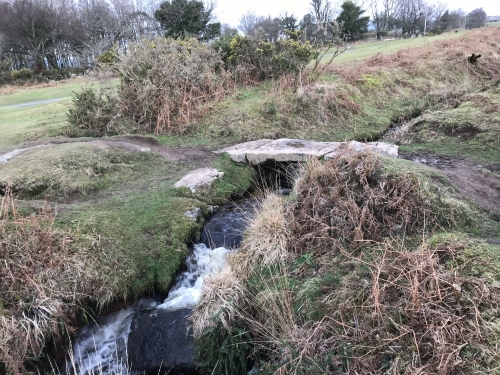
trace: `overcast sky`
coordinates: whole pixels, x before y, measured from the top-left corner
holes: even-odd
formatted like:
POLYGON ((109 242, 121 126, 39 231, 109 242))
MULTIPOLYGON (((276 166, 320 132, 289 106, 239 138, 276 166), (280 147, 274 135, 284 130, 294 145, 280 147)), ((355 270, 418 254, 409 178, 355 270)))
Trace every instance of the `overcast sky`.
MULTIPOLYGON (((229 24, 234 27, 238 26, 240 17, 249 11, 253 11, 258 15, 266 15, 277 16, 286 11, 293 13, 300 19, 304 15, 310 11, 309 0, 217 0, 216 14, 220 22, 229 24)), ((442 0, 449 5, 450 10, 460 8, 467 12, 477 8, 482 7, 488 15, 500 15, 500 0, 442 0)))

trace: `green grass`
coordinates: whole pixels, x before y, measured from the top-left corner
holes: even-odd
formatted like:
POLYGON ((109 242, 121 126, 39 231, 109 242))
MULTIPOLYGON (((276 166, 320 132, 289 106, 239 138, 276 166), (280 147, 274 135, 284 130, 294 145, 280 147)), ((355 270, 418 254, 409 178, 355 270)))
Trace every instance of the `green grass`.
MULTIPOLYGON (((47 198, 58 203, 59 213, 56 225, 66 232, 74 233, 72 237, 82 251, 93 251, 102 261, 101 265, 110 273, 106 282, 107 294, 98 297, 102 304, 117 298, 135 297, 154 290, 163 292, 167 291, 175 274, 186 256, 187 244, 196 240, 204 220, 195 221, 185 215, 185 211, 199 207, 205 214, 207 205, 224 203, 230 196, 240 196, 252 186, 254 170, 250 166, 235 164, 226 154, 214 159, 213 165, 224 172, 224 177, 216 182, 212 192, 203 196, 194 195, 185 189, 174 189, 173 184, 195 166, 190 162, 172 163, 153 152, 135 152, 91 142, 75 142, 65 144, 44 146, 27 151, 4 164, 0 164, 0 188, 10 182, 21 198, 47 198)), ((31 213, 29 201, 22 201, 22 213, 31 213)))
POLYGON ((473 161, 500 164, 500 93, 496 87, 477 94, 471 94, 464 97, 462 102, 456 106, 428 112, 415 119, 411 131, 400 141, 402 145, 401 149, 405 152, 410 152, 426 150, 440 154, 466 158, 473 161))
POLYGON ((71 104, 71 99, 67 98, 58 102, 27 107, 11 108, 0 108, 0 146, 7 146, 17 144, 23 141, 55 136, 62 135, 66 126, 68 126, 66 113, 71 104))
POLYGON ((8 106, 35 101, 63 98, 67 98, 71 97, 72 92, 80 90, 81 87, 90 81, 87 79, 76 79, 74 80, 69 80, 58 83, 52 87, 37 87, 39 86, 27 87, 13 88, 11 93, 5 93, 5 90, 0 91, 0 107, 8 106))
MULTIPOLYGON (((166 292, 170 286, 174 276, 185 257, 187 249, 186 245, 190 240, 194 241, 203 221, 197 222, 183 214, 188 210, 197 207, 205 208, 205 203, 198 200, 180 196, 177 191, 171 188, 169 183, 159 183, 152 189, 142 191, 133 191, 127 194, 98 201, 81 204, 60 214, 57 225, 61 227, 77 229, 84 234, 98 234, 99 243, 94 245, 103 256, 102 260, 110 265, 111 273, 108 280, 108 288, 113 297, 100 297, 105 300, 120 298, 132 298, 154 290, 166 292)), ((82 243, 81 247, 90 247, 90 243, 82 243)))
POLYGON ((93 145, 89 143, 78 142, 58 145, 49 145, 26 151, 8 162, 0 165, 0 187, 4 187, 10 184, 15 192, 19 193, 20 197, 43 198, 58 198, 79 195, 86 195, 114 184, 143 177, 159 166, 165 164, 157 154, 146 152, 131 152, 121 148, 93 145))
MULTIPOLYGON (((85 79, 76 79, 57 83, 51 87, 12 87, 0 89, 0 147, 13 145, 24 141, 63 135, 68 124, 66 114, 72 103, 71 98, 72 93, 80 91, 82 86, 89 84, 100 85, 85 79), (51 100, 52 99, 63 99, 55 102, 23 107, 15 107, 5 108, 13 105, 27 103, 35 101, 51 100)), ((112 84, 117 84, 118 80, 113 80, 112 84)))

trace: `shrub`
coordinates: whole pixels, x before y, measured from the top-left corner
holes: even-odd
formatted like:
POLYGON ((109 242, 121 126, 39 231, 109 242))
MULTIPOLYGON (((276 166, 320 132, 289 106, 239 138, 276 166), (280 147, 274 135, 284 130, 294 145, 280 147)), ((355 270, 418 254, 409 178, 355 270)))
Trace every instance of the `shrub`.
MULTIPOLYGON (((308 65, 318 54, 309 41, 305 42, 301 42, 290 39, 279 39, 274 42, 261 41, 238 35, 235 35, 231 41, 230 46, 230 55, 228 60, 233 67, 238 66, 244 66, 247 77, 253 80, 258 80, 276 78, 289 73, 297 73, 308 65)), ((241 81, 243 77, 236 76, 237 81, 241 81)))
POLYGON ((44 70, 38 73, 36 73, 30 69, 26 68, 20 69, 22 70, 0 72, 0 85, 11 84, 20 85, 25 83, 38 82, 47 82, 53 80, 57 81, 70 78, 74 75, 82 75, 86 70, 85 68, 73 67, 72 68, 52 69, 44 70))
POLYGON ((218 100, 224 97, 228 89, 232 87, 232 81, 222 68, 222 63, 220 53, 209 46, 194 39, 181 40, 163 39, 158 38, 153 41, 141 41, 130 46, 131 54, 124 56, 121 62, 117 65, 122 81, 120 89, 120 97, 122 113, 132 119, 136 125, 136 131, 143 133, 181 133, 186 130, 186 125, 194 118, 201 116, 218 100))
POLYGON ((35 74, 30 69, 24 68, 23 69, 14 71, 11 72, 11 77, 15 80, 25 80, 25 81, 31 78, 35 74))
POLYGON ((101 54, 97 59, 97 63, 107 65, 112 65, 116 63, 118 60, 118 55, 115 49, 109 49, 101 54))
POLYGON ((80 93, 76 92, 73 93, 73 106, 67 111, 68 122, 75 127, 70 131, 70 135, 82 136, 105 136, 118 134, 124 131, 126 127, 118 124, 126 123, 126 119, 121 119, 118 112, 119 108, 119 102, 118 98, 110 93, 110 91, 102 88, 97 89, 92 86, 86 86, 80 93))

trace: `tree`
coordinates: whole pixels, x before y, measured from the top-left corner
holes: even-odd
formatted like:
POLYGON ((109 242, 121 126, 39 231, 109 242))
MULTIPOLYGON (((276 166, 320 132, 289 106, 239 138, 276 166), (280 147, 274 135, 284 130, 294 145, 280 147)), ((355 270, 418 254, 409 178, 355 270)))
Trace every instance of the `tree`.
POLYGON ((467 14, 467 19, 465 27, 468 29, 477 28, 479 28, 485 26, 487 16, 485 11, 482 8, 478 8, 474 10, 467 14))
MULTIPOLYGON (((0 34, 4 35, 7 46, 19 63, 13 64, 19 67, 33 65, 39 71, 49 67, 58 68, 58 62, 55 53, 56 46, 72 36, 69 25, 70 16, 73 9, 65 2, 58 2, 51 0, 14 0, 9 3, 3 3, 1 7, 0 26, 0 34)), ((74 30, 78 30, 78 25, 73 25, 74 30)))
POLYGON ((361 7, 355 5, 352 1, 348 0, 342 4, 342 11, 337 19, 339 23, 343 22, 343 31, 347 34, 357 36, 362 33, 365 33, 367 30, 370 17, 368 16, 362 17, 362 15, 365 11, 361 9, 361 7))
POLYGON ((213 6, 209 6, 206 10, 202 1, 190 0, 171 0, 162 3, 154 15, 165 32, 165 37, 180 38, 191 36, 195 37, 201 40, 209 40, 214 38, 220 34, 220 23, 210 23, 212 18, 213 6))
POLYGON ((318 26, 322 28, 326 28, 328 24, 330 24, 335 18, 335 13, 336 13, 329 0, 311 0, 310 4, 312 8, 312 13, 318 26))
POLYGON ((466 14, 465 13, 461 8, 457 10, 452 11, 449 13, 449 17, 450 21, 449 22, 450 28, 458 29, 464 27, 464 23, 466 14))
POLYGON ((299 29, 299 25, 298 20, 295 16, 294 14, 288 15, 288 13, 285 13, 279 17, 280 19, 281 24, 284 30, 287 30, 293 32, 297 31, 299 29))

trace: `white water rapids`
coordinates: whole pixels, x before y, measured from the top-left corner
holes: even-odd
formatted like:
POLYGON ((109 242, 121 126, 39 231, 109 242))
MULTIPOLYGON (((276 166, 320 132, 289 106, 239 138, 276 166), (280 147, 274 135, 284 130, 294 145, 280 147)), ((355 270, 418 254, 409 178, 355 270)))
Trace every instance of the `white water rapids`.
POLYGON ((200 297, 204 277, 218 271, 224 266, 226 256, 231 250, 222 247, 214 249, 207 248, 204 244, 196 244, 191 255, 187 259, 188 270, 179 275, 176 282, 164 302, 160 304, 152 300, 141 300, 133 306, 119 311, 104 318, 102 322, 85 326, 79 333, 73 348, 72 367, 67 373, 82 375, 86 374, 93 375, 102 374, 106 375, 127 374, 126 357, 126 349, 133 313, 138 310, 151 309, 153 314, 155 309, 174 310, 188 308, 194 308, 200 297))

